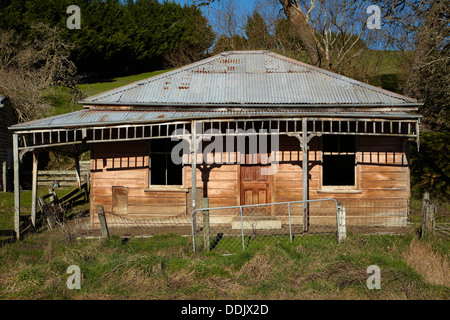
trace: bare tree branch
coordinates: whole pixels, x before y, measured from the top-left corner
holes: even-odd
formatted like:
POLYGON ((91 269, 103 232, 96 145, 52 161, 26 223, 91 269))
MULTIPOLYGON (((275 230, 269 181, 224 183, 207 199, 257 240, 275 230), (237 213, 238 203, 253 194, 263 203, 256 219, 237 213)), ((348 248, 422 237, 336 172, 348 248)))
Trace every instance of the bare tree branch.
POLYGON ((32 26, 34 37, 32 41, 26 42, 21 42, 16 34, 9 32, 0 32, 0 51, 2 58, 0 68, 0 91, 9 96, 19 117, 19 121, 28 121, 48 115, 51 107, 44 97, 48 89, 55 86, 65 86, 73 89, 73 101, 78 100, 74 96, 80 93, 76 85, 77 81, 75 64, 69 59, 69 46, 61 39, 57 29, 46 26, 41 23, 32 26))

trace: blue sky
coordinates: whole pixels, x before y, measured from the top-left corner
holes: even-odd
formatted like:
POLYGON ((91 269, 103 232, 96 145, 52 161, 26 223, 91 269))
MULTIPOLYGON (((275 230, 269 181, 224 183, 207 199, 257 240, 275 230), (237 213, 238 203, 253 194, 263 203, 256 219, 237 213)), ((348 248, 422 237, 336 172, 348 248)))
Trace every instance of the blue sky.
MULTIPOLYGON (((258 1, 259 0, 234 0, 235 5, 241 9, 240 14, 251 14, 255 5, 258 1)), ((211 13, 214 10, 209 10, 210 14, 208 14, 208 7, 206 6, 202 6, 201 9, 204 13, 204 14, 208 19, 209 23, 213 28, 216 32, 220 33, 220 31, 216 29, 216 24, 214 20, 214 14, 211 13)), ((188 5, 193 3, 193 0, 168 0, 183 5, 188 4, 188 5)), ((221 0, 216 0, 209 5, 213 8, 216 7, 221 0)), ((165 0, 160 0, 158 1, 162 2, 165 0)))
MULTIPOLYGON (((251 14, 255 5, 259 0, 234 0, 234 2, 237 6, 241 8, 240 14, 244 15, 251 14)), ((382 49, 386 48, 386 43, 382 39, 378 37, 377 39, 373 38, 371 42, 368 38, 369 42, 366 44, 373 49, 382 49)), ((214 20, 214 15, 208 13, 208 9, 205 5, 202 9, 210 24, 216 32, 221 33, 217 29, 216 24, 214 20)), ((361 2, 359 4, 362 11, 362 16, 368 14, 363 9, 371 4, 371 0, 360 0, 361 2)), ((192 4, 194 0, 169 0, 183 5, 186 4, 192 4)), ((352 32, 358 34, 361 29, 360 23, 355 22, 355 28, 352 32)), ((220 0, 216 0, 209 6, 215 7, 220 0)), ((390 49, 396 49, 395 47, 389 46, 390 49)), ((373 33, 377 32, 376 30, 372 30, 373 33)), ((163 0, 159 0, 160 2, 165 1, 163 0)))

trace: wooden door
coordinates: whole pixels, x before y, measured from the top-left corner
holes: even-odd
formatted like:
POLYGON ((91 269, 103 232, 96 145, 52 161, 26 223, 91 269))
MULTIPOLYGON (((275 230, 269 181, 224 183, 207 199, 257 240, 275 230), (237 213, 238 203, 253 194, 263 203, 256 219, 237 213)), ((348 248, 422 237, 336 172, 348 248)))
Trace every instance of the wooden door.
POLYGON ((241 165, 241 205, 265 204, 271 202, 271 192, 270 175, 261 175, 261 168, 268 166, 254 165, 241 165))

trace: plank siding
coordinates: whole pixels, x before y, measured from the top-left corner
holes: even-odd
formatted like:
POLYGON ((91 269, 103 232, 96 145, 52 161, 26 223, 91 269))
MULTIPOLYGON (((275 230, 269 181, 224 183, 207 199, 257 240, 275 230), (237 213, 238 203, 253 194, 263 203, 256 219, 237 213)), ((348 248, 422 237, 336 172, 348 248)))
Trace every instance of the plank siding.
POLYGON ((12 175, 12 152, 13 144, 12 133, 7 127, 17 123, 17 118, 15 114, 14 110, 10 102, 9 98, 0 95, 0 191, 11 190, 13 182, 12 175), (6 164, 6 171, 7 172, 3 173, 3 165, 4 161, 6 164), (3 175, 5 175, 6 181, 3 181, 3 175))
MULTIPOLYGON (((321 162, 322 156, 320 139, 312 139, 308 153, 309 161, 309 199, 335 198, 348 206, 347 214, 349 218, 349 224, 370 225, 388 223, 394 223, 401 226, 406 220, 407 209, 405 201, 399 201, 409 198, 409 171, 407 155, 404 149, 404 141, 400 138, 358 137, 357 142, 356 158, 357 162, 355 188, 328 190, 322 187, 322 173, 321 162), (393 203, 390 208, 386 203, 393 203), (384 203, 378 199, 385 199, 384 203)), ((298 201, 302 199, 302 168, 301 164, 302 154, 298 154, 287 151, 279 151, 283 157, 280 161, 278 173, 274 178, 274 196, 275 202, 298 201), (292 162, 282 160, 294 160, 292 162)), ((322 217, 331 216, 335 217, 334 211, 322 209, 316 211, 311 207, 311 221, 323 221, 312 216, 318 214, 322 217)), ((297 148, 296 140, 285 141, 284 145, 280 143, 281 148, 297 148)), ((301 215, 301 207, 294 207, 290 210, 294 220, 296 215, 301 215)))
MULTIPOLYGON (((210 207, 234 206, 239 205, 239 165, 224 165, 202 165, 197 168, 196 173, 197 187, 203 188, 205 196, 209 198, 209 203, 210 207)), ((186 185, 188 189, 192 187, 192 166, 186 166, 186 185)))
POLYGON ((149 171, 148 142, 143 141, 141 142, 128 142, 96 144, 92 146, 91 155, 91 224, 97 223, 96 213, 99 205, 103 205, 105 212, 112 212, 114 209, 112 205, 112 187, 117 186, 128 188, 127 218, 138 214, 141 218, 153 218, 175 216, 182 214, 186 214, 186 190, 168 191, 149 190, 149 171))
MULTIPOLYGON (((189 197, 187 192, 192 186, 192 167, 186 160, 183 171, 183 190, 148 190, 148 142, 124 142, 113 145, 102 144, 94 145, 91 154, 91 167, 92 207, 94 213, 99 205, 103 205, 106 211, 112 211, 112 186, 128 187, 128 216, 143 219, 147 217, 165 217, 190 214, 187 203, 189 197)), ((308 154, 309 160, 309 199, 333 198, 344 201, 370 200, 385 199, 407 199, 409 195, 409 172, 407 155, 404 149, 405 141, 400 138, 362 137, 357 137, 356 164, 356 186, 347 188, 323 188, 322 183, 322 161, 321 138, 314 138, 310 141, 308 154)), ((241 203, 240 164, 214 164, 210 165, 202 163, 200 154, 196 171, 197 187, 209 200, 210 207, 218 207, 235 206, 241 203)), ((280 150, 277 154, 278 170, 271 178, 271 202, 300 201, 303 195, 302 178, 302 154, 298 139, 281 135, 280 140, 280 150)), ((392 208, 377 204, 364 209, 372 214, 381 214, 386 216, 402 216, 406 213, 404 206, 395 204, 392 208)), ((214 211, 211 222, 229 222, 236 213, 229 209, 222 212, 214 211)), ((361 218, 361 206, 353 206, 346 212, 351 219, 361 218)), ((335 217, 333 210, 322 209, 322 218, 335 217)), ((236 158, 236 154, 228 152, 221 155, 216 155, 219 159, 236 158)), ((292 214, 301 216, 301 206, 292 209, 292 214)), ((362 217, 363 222, 374 223, 362 217)))

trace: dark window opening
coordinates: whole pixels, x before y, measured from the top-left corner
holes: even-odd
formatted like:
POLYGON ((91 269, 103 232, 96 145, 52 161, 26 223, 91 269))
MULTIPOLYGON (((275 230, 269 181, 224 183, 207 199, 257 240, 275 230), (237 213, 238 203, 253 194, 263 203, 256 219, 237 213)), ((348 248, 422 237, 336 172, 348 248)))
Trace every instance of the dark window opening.
POLYGON ((324 136, 323 137, 323 152, 336 152, 341 153, 350 152, 354 153, 355 151, 355 138, 354 136, 332 135, 326 135, 324 136))
POLYGON ((323 186, 355 186, 355 152, 356 148, 355 143, 355 137, 351 136, 331 135, 323 136, 323 175, 323 186))
POLYGON ((156 139, 151 141, 150 150, 150 185, 182 185, 182 164, 175 164, 172 160, 171 153, 175 145, 179 143, 178 141, 172 141, 169 139, 156 139))

